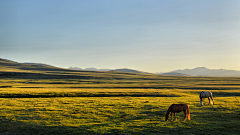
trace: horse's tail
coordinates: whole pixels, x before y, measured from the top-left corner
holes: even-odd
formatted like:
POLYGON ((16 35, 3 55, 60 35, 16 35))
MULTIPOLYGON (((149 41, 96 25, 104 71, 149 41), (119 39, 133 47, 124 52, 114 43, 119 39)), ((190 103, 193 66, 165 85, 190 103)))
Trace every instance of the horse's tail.
POLYGON ((214 101, 212 92, 210 92, 211 96, 210 97, 212 101, 212 102, 214 106, 214 101))
POLYGON ((190 120, 190 110, 188 104, 187 106, 187 110, 188 120, 190 120))

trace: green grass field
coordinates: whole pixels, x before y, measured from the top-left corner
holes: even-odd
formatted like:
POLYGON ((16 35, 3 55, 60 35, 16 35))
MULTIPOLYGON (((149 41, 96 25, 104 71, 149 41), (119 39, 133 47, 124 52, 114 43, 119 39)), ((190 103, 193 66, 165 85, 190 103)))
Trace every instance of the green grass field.
POLYGON ((175 77, 163 76, 140 79, 140 76, 134 76, 138 79, 131 78, 118 80, 117 79, 109 80, 104 79, 92 80, 68 79, 0 79, 0 119, 1 125, 0 130, 0 134, 30 134, 111 134, 204 134, 239 134, 240 120, 240 86, 239 82, 240 78, 208 77, 175 77), (164 122, 164 116, 168 108, 173 103, 186 103, 190 106, 191 120, 183 122, 184 116, 183 112, 177 114, 178 120, 173 122, 170 121, 164 122), (215 105, 210 105, 200 106, 199 97, 199 93, 203 90, 209 90, 213 92, 215 105))
POLYGON ((240 133, 240 78, 236 77, 206 77, 166 76, 138 73, 110 72, 79 71, 63 69, 49 66, 39 65, 30 65, 13 62, 8 60, 0 59, 0 135, 39 135, 94 134, 173 134, 193 134, 200 135, 210 134, 223 135, 221 134, 231 135, 240 133), (191 120, 183 122, 184 116, 183 112, 177 114, 178 120, 173 122, 169 121, 165 122, 164 116, 169 106, 174 103, 185 103, 190 106, 191 120), (212 91, 214 97, 215 105, 210 105, 200 106, 199 93, 207 90, 212 91))

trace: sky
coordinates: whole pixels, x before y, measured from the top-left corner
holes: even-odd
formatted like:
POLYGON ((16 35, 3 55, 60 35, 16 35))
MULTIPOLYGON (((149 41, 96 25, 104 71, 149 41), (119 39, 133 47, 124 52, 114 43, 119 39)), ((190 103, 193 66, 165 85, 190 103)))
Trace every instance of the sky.
POLYGON ((86 68, 105 68, 109 69, 128 68, 151 73, 160 72, 169 72, 173 70, 200 67, 206 67, 210 69, 223 69, 240 70, 240 1, 236 0, 170 0, 166 1, 162 0, 64 0, 20 0, 18 1, 0 0, 0 58, 8 59, 18 62, 26 62, 43 63, 65 68, 73 67, 86 68))

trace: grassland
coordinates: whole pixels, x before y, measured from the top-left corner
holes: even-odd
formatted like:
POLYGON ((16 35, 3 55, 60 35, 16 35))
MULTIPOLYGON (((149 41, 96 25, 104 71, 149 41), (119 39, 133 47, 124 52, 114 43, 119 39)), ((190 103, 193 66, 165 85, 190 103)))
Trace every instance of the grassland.
POLYGON ((58 135, 65 134, 146 134, 220 134, 239 134, 240 130, 240 78, 234 77, 191 77, 165 76, 136 73, 110 72, 96 72, 65 70, 25 65, 18 65, 7 61, 0 68, 0 135, 27 135, 38 134, 36 135, 54 134, 58 135), (184 116, 182 112, 177 114, 178 121, 164 121, 164 116, 168 108, 173 103, 186 103, 190 106, 191 120, 183 122, 184 116), (208 90, 212 91, 216 105, 210 105, 200 106, 199 97, 199 93, 204 90, 208 90))
POLYGON ((0 79, 0 113, 1 123, 0 134, 177 134, 239 134, 240 110, 240 91, 239 78, 185 77, 177 77, 161 76, 160 79, 142 79, 102 80, 57 79, 6 79, 0 79), (173 103, 186 103, 190 106, 191 114, 191 121, 182 122, 184 116, 183 112, 178 114, 178 121, 170 122, 164 122, 164 115, 167 109, 173 103), (210 90, 214 93, 215 105, 200 106, 199 99, 199 92, 203 90, 210 90))

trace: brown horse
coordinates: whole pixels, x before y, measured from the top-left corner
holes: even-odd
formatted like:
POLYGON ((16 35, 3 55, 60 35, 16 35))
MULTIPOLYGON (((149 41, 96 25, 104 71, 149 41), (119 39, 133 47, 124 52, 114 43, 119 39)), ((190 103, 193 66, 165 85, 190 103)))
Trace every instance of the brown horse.
POLYGON ((178 113, 182 111, 184 112, 185 116, 184 122, 187 118, 188 115, 188 120, 190 120, 190 110, 188 105, 186 104, 172 104, 168 109, 166 114, 165 115, 165 121, 167 121, 169 117, 171 111, 171 116, 172 120, 170 121, 173 121, 173 114, 174 112, 175 120, 177 120, 176 113, 177 112, 178 113), (187 113, 186 115, 186 111, 187 109, 187 113))
POLYGON ((208 91, 202 91, 199 96, 200 98, 201 107, 203 105, 203 101, 205 106, 205 98, 208 98, 209 102, 210 105, 211 102, 210 101, 211 99, 213 106, 214 104, 214 102, 212 92, 208 91))

